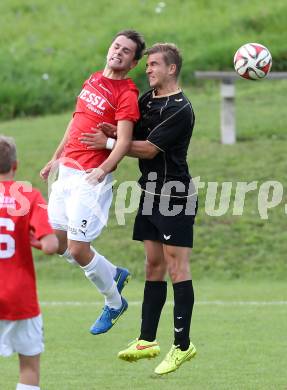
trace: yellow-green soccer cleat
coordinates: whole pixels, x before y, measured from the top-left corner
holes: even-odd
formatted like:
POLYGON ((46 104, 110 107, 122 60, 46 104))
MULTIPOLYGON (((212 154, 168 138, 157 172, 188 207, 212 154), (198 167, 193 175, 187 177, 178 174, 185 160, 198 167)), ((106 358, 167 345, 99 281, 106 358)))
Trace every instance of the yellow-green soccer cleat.
POLYGON ((168 353, 165 358, 156 368, 154 372, 159 375, 167 374, 174 371, 180 367, 184 362, 188 361, 196 355, 196 350, 195 346, 191 343, 187 351, 181 351, 177 346, 173 345, 171 349, 168 353))
POLYGON ((123 350, 118 353, 118 358, 130 362, 132 362, 136 361, 140 359, 146 359, 144 358, 150 359, 155 357, 159 355, 160 351, 160 347, 156 341, 150 342, 143 340, 136 339, 130 343, 129 344, 127 349, 123 350))

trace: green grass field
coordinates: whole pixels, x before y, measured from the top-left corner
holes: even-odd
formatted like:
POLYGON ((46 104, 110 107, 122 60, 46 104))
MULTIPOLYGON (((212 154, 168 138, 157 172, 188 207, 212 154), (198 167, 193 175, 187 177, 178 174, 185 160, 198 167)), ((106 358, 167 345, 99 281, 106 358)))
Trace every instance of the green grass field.
MULTIPOLYGON (((286 126, 287 115, 285 107, 286 82, 270 82, 250 83, 242 81, 237 83, 236 94, 238 143, 233 146, 219 144, 219 86, 214 82, 195 87, 189 86, 185 89, 194 104, 197 120, 188 159, 193 176, 201 176, 201 181, 212 182, 258 181, 259 185, 270 179, 282 183, 284 194, 281 204, 269 211, 269 219, 263 221, 258 212, 258 190, 247 194, 243 216, 232 216, 233 197, 229 211, 221 217, 211 217, 205 210, 206 189, 200 191, 200 209, 197 219, 195 245, 191 259, 191 266, 196 292, 196 301, 191 337, 198 349, 198 357, 189 364, 185 364, 178 372, 162 378, 153 377, 153 369, 161 359, 130 364, 117 360, 116 353, 138 335, 140 319, 140 301, 142 297, 144 255, 142 245, 131 240, 132 225, 135 213, 126 215, 126 225, 118 226, 113 203, 108 227, 94 244, 97 249, 113 261, 129 267, 135 277, 125 292, 131 303, 128 312, 110 333, 97 337, 89 336, 88 329, 101 309, 100 297, 77 268, 69 266, 56 256, 46 260, 39 252, 35 252, 40 294, 45 323, 46 350, 42 360, 42 386, 43 390, 143 389, 154 386, 159 389, 230 389, 287 390, 286 357, 287 298, 286 283, 286 217, 284 207, 286 200, 286 149, 287 145, 286 126)), ((0 123, 0 133, 14 136, 18 144, 20 165, 17 178, 29 180, 47 195, 47 188, 39 179, 38 173, 59 142, 71 114, 24 119, 0 123)), ((13 390, 17 379, 17 356, 0 360, 0 390, 13 390)), ((164 310, 158 336, 162 349, 162 357, 169 349, 172 342, 172 307, 169 303, 164 310)), ((127 158, 120 164, 116 175, 115 198, 120 184, 126 180, 136 180, 138 176, 137 161, 127 158)))
MULTIPOLYGON (((209 215, 211 205, 207 200, 207 185, 199 193, 200 206, 195 229, 195 242, 191 262, 196 297, 191 336, 199 354, 191 363, 187 363, 177 372, 164 377, 155 377, 152 372, 173 342, 171 290, 161 320, 158 336, 162 351, 160 358, 131 364, 117 360, 117 352, 138 335, 143 284, 144 254, 142 245, 131 240, 132 228, 135 212, 126 215, 126 225, 118 226, 114 200, 108 226, 94 245, 113 262, 130 268, 134 278, 124 292, 130 303, 129 311, 107 335, 91 336, 88 330, 102 308, 101 297, 83 276, 79 269, 68 265, 56 256, 47 258, 35 250, 39 292, 44 317, 46 349, 41 366, 41 390, 125 390, 129 389, 202 390, 287 390, 286 355, 287 304, 286 221, 286 160, 287 140, 286 81, 236 82, 237 142, 233 147, 219 143, 220 109, 219 84, 215 82, 193 81, 194 70, 232 70, 233 53, 245 42, 260 42, 269 48, 273 57, 273 70, 286 71, 286 1, 252 1, 202 0, 194 2, 187 0, 166 0, 162 12, 157 13, 158 0, 122 0, 120 4, 107 0, 79 2, 71 0, 64 3, 58 0, 2 0, 0 4, 1 46, 0 67, 0 119, 22 118, 0 123, 0 133, 14 136, 17 142, 20 162, 17 179, 29 181, 47 195, 47 186, 39 179, 39 171, 51 156, 63 134, 70 117, 75 98, 84 79, 93 71, 103 66, 106 50, 114 33, 124 28, 135 28, 144 33, 148 46, 159 41, 175 42, 182 50, 184 59, 182 81, 195 109, 196 124, 188 158, 192 175, 206 182, 233 183, 230 206, 225 214, 217 217, 209 215), (259 188, 264 183, 272 180, 281 183, 284 192, 280 204, 268 211, 268 219, 261 219, 258 209, 259 188), (243 216, 233 216, 233 210, 236 182, 258 183, 258 189, 247 193, 243 216), (26 116, 48 114, 45 118, 26 116)), ((17 381, 18 369, 17 356, 8 359, 0 358, 0 390, 13 390, 17 381)), ((118 181, 114 189, 115 200, 121 183, 139 178, 136 160, 125 158, 114 175, 118 181)), ((131 74, 141 89, 146 88, 143 60, 131 74)))
MULTIPOLYGON (((286 285, 282 282, 262 282, 230 281, 226 282, 202 281, 195 282, 197 304, 195 305, 192 328, 192 339, 198 350, 197 358, 185 364, 176 372, 163 377, 156 377, 153 373, 154 368, 169 349, 173 340, 172 321, 172 308, 170 296, 163 312, 158 333, 158 340, 161 346, 161 355, 157 359, 132 363, 123 362, 117 359, 117 352, 125 347, 129 341, 138 336, 140 320, 140 301, 142 297, 143 283, 133 280, 126 288, 125 294, 131 303, 128 311, 109 333, 99 336, 91 336, 88 331, 101 309, 101 297, 83 276, 81 282, 75 283, 69 280, 51 281, 40 277, 39 287, 45 324, 46 351, 42 358, 42 389, 47 390, 77 390, 81 388, 86 390, 109 389, 148 389, 153 388, 169 390, 175 389, 214 390, 282 390, 287 388, 286 361, 286 348, 287 306, 286 285)), ((17 356, 7 359, 1 358, 0 390, 13 390, 17 379, 17 356)), ((65 265, 66 272, 73 266, 65 265)))

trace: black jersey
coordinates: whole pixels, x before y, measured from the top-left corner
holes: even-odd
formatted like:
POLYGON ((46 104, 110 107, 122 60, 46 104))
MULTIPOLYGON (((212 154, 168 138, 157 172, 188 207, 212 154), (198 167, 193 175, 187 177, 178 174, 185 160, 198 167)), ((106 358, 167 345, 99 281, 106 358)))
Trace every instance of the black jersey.
POLYGON ((142 189, 150 193, 183 197, 190 195, 195 191, 190 187, 191 179, 186 159, 187 157, 187 152, 194 125, 194 113, 190 102, 182 92, 164 97, 155 97, 152 90, 144 94, 139 101, 141 116, 140 120, 136 123, 135 134, 135 140, 147 140, 156 146, 161 151, 152 159, 139 159, 139 167, 142 175, 138 181, 142 189))

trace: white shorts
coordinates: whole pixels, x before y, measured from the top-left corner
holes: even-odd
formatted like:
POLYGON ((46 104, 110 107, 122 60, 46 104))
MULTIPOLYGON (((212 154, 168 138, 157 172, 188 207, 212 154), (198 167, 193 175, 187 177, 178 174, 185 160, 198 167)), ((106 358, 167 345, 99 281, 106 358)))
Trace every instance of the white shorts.
POLYGON ((41 314, 37 316, 29 319, 13 321, 5 320, 0 320, 0 356, 4 356, 6 357, 11 355, 14 353, 18 353, 27 356, 34 356, 44 352, 43 327, 42 315, 41 314))
POLYGON ((112 175, 108 174, 102 182, 95 185, 91 185, 85 180, 87 172, 60 165, 58 180, 53 183, 48 205, 48 212, 50 221, 54 229, 68 231, 67 235, 68 239, 86 242, 90 242, 100 235, 103 228, 107 224, 109 211, 112 201, 112 175))

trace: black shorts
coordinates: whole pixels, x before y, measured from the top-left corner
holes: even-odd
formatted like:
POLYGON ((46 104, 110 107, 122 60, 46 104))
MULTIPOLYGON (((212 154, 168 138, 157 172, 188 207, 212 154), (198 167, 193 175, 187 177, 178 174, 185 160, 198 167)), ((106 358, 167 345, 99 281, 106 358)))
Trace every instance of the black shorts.
POLYGON ((192 200, 187 198, 177 198, 153 196, 143 192, 140 201, 138 212, 135 220, 133 234, 133 240, 143 241, 146 240, 157 241, 168 245, 193 248, 193 228, 198 205, 196 195, 192 200))

